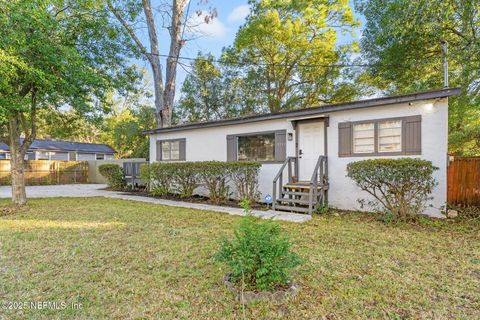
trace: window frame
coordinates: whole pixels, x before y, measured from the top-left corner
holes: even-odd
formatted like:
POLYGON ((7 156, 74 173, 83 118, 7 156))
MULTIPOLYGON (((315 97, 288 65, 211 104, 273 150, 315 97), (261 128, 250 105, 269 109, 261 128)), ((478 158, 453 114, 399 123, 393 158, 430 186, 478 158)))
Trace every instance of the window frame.
POLYGON ((262 163, 275 163, 279 162, 275 160, 276 156, 276 132, 274 131, 266 131, 262 132, 257 132, 242 134, 237 134, 235 135, 236 153, 236 157, 235 161, 254 161, 262 163), (273 160, 239 160, 239 149, 240 147, 239 142, 239 138, 244 137, 260 136, 262 135, 273 135, 273 160))
MULTIPOLYGON (((186 161, 186 138, 176 138, 174 139, 165 139, 157 140, 157 148, 160 148, 160 158, 156 160, 158 161, 165 162, 175 162, 186 161), (170 144, 170 159, 171 157, 171 151, 172 153, 171 144, 173 142, 178 142, 179 144, 179 159, 175 159, 173 160, 171 159, 165 160, 163 156, 163 151, 162 147, 164 142, 169 142, 170 144), (182 159, 182 141, 185 148, 182 159)), ((157 153, 158 155, 158 151, 157 149, 157 153)))
POLYGON ((406 151, 406 145, 405 128, 406 120, 413 117, 417 117, 417 115, 413 116, 405 116, 386 118, 368 120, 352 121, 346 121, 351 124, 350 137, 351 146, 350 147, 350 155, 343 155, 339 157, 373 157, 390 156, 413 155, 418 155, 422 152, 410 152, 406 151), (401 151, 379 151, 379 123, 388 121, 401 121, 401 151), (354 132, 353 127, 357 124, 365 124, 368 123, 374 123, 374 152, 370 153, 354 153, 354 132))
POLYGON ((364 121, 362 122, 357 122, 353 123, 352 121, 351 147, 352 148, 351 153, 357 155, 363 154, 367 155, 371 155, 376 153, 377 151, 377 145, 376 147, 378 133, 377 132, 377 124, 373 121, 364 121), (372 152, 355 152, 355 126, 358 125, 362 125, 365 124, 373 124, 373 147, 374 147, 372 152))
POLYGON ((377 136, 378 138, 376 142, 377 146, 377 152, 381 154, 389 153, 402 152, 404 151, 404 121, 401 119, 389 119, 385 120, 379 121, 377 123, 377 131, 378 129, 377 136), (400 150, 390 151, 381 151, 380 148, 380 126, 378 125, 385 122, 400 122, 400 150))
POLYGON ((278 130, 271 130, 251 132, 228 134, 226 135, 227 141, 227 161, 246 161, 244 160, 238 160, 238 137, 259 135, 274 134, 274 152, 275 160, 256 161, 262 164, 280 164, 284 162, 288 158, 287 153, 287 138, 286 140, 287 130, 285 129, 280 129, 278 130), (232 148, 234 148, 234 157, 230 159, 231 150, 229 150, 229 139, 232 139, 232 148), (283 144, 280 136, 284 136, 285 140, 283 144), (276 141, 278 137, 280 140, 276 141))

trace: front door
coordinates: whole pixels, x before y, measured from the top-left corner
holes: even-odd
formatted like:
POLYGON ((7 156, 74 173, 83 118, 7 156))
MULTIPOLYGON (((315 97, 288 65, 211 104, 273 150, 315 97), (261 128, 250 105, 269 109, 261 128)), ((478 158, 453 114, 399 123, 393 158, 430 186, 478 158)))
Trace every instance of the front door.
POLYGON ((324 121, 320 120, 318 121, 298 122, 298 157, 299 181, 310 181, 314 169, 320 155, 325 155, 324 150, 325 146, 324 127, 324 121))

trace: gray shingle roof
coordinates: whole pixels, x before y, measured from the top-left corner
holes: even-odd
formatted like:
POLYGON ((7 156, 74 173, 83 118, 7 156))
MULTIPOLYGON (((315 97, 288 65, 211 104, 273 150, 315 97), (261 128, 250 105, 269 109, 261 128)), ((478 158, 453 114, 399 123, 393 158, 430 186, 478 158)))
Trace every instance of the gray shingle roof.
MULTIPOLYGON (((39 150, 62 151, 73 151, 89 153, 101 153, 112 154, 117 152, 109 146, 105 144, 85 143, 76 142, 72 142, 57 140, 35 140, 30 147, 28 151, 39 150)), ((0 142, 0 150, 9 151, 9 147, 4 143, 0 142)))

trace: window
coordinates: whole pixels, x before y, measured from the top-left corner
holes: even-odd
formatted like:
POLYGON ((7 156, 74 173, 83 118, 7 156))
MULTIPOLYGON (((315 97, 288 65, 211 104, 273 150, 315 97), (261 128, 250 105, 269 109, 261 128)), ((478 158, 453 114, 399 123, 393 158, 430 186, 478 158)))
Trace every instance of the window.
POLYGON ((374 123, 365 123, 363 124, 355 124, 353 127, 353 153, 374 153, 375 149, 375 127, 374 123))
POLYGON ((422 144, 422 118, 420 115, 412 116, 356 122, 340 122, 338 125, 338 141, 339 145, 338 152, 339 157, 364 156, 412 155, 416 155, 421 154, 422 144))
POLYGON ((39 151, 37 151, 36 160, 47 160, 51 159, 49 157, 49 152, 39 151))
POLYGON ((7 154, 5 153, 0 153, 0 160, 7 159, 7 154))
POLYGON ((105 160, 105 155, 103 154, 96 154, 96 160, 105 160))
POLYGON ((165 140, 156 142, 159 149, 160 154, 157 155, 157 160, 166 161, 180 161, 185 160, 185 145, 186 139, 177 139, 173 140, 165 140))
POLYGON ((254 135, 238 136, 238 161, 275 161, 275 133, 271 133, 254 135))
POLYGON ((378 152, 400 152, 402 149, 401 138, 402 124, 402 120, 396 120, 392 121, 387 121, 379 122, 378 129, 378 152))
POLYGON ((50 160, 61 160, 65 161, 68 160, 68 153, 66 152, 50 152, 50 160))

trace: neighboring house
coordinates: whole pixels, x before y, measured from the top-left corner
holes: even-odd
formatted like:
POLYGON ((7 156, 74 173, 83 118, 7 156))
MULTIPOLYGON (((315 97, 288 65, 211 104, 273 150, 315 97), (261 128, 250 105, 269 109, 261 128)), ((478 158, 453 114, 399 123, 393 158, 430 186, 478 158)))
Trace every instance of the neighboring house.
POLYGON ((276 210, 296 211, 310 213, 314 204, 321 202, 342 209, 359 209, 358 198, 368 198, 367 194, 359 189, 346 175, 347 163, 364 159, 381 158, 417 157, 432 161, 439 169, 434 174, 438 184, 433 193, 432 205, 425 213, 436 215, 446 202, 447 188, 448 106, 448 97, 459 94, 460 90, 456 88, 387 97, 330 105, 279 113, 256 115, 233 119, 179 125, 174 127, 154 129, 148 132, 150 136, 150 161, 203 161, 207 160, 230 161, 257 160, 263 163, 259 176, 259 187, 263 200, 265 195, 273 195, 276 210))
MULTIPOLYGON (((75 161, 98 160, 109 160, 114 159, 116 151, 108 145, 102 144, 88 143, 70 142, 58 140, 35 140, 27 151, 26 160, 58 160, 75 161)), ((10 159, 10 148, 5 144, 0 142, 0 159, 10 159)))

